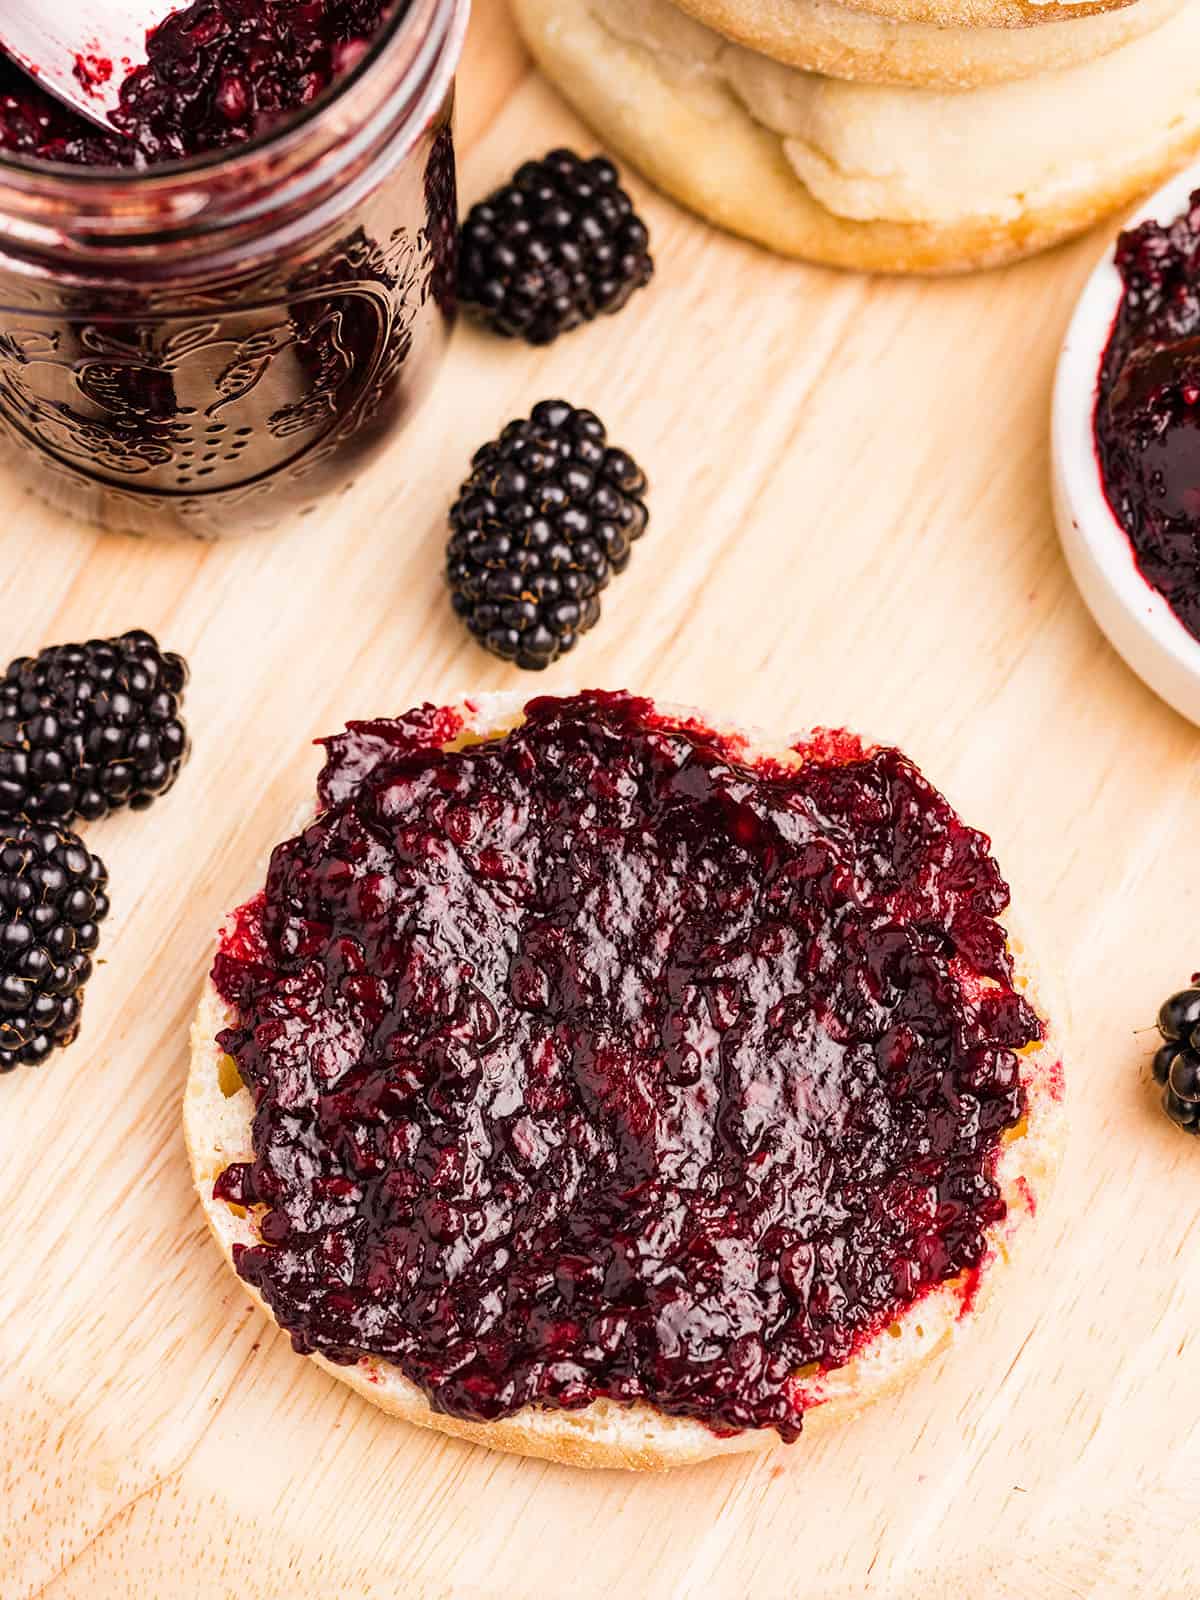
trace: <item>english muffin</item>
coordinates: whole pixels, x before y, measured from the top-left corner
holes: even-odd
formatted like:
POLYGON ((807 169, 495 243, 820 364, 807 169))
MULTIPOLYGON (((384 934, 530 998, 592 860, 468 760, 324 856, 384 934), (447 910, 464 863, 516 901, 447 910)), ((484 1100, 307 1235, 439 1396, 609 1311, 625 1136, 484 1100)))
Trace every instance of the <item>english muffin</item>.
POLYGON ((686 13, 735 42, 795 68, 865 82, 966 88, 1021 78, 1095 59, 1154 29, 1183 6, 1186 0, 1144 0, 1117 10, 1084 15, 1035 27, 987 27, 901 21, 837 0, 675 0, 686 13))
MULTIPOLYGON (((853 0, 857 8, 896 21, 920 22, 945 27, 1025 28, 1105 14, 1137 5, 1140 0, 853 0)), ((791 0, 779 0, 783 6, 791 0)))
POLYGON ((659 186, 709 220, 788 255, 854 269, 905 272, 957 272, 1011 261, 1074 234, 1130 200, 1200 149, 1200 79, 1192 68, 1200 46, 1200 6, 1187 6, 1156 30, 1092 62, 1022 80, 969 91, 884 87, 802 72, 735 45, 687 16, 668 0, 513 0, 513 9, 535 59, 603 139, 659 186))
POLYGON ((1060 1040, 1006 920, 1008 892, 988 846, 900 753, 828 731, 777 744, 632 695, 596 693, 528 702, 496 694, 351 727, 330 742, 314 815, 273 853, 264 885, 227 921, 195 1024, 184 1120, 197 1188, 214 1235, 252 1296, 317 1364, 393 1415, 491 1447, 583 1466, 658 1469, 793 1440, 811 1423, 845 1416, 897 1384, 968 1327, 1050 1188, 1064 1137, 1060 1040))

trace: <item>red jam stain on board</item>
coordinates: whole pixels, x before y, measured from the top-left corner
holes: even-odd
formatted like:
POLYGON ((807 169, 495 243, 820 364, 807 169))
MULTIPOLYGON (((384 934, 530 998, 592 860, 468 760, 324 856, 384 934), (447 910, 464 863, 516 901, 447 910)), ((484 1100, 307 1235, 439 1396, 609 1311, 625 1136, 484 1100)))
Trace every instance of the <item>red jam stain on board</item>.
POLYGON ((1139 569, 1149 585, 1162 595, 1188 631, 1200 639, 1200 195, 1197 191, 1184 214, 1165 227, 1152 221, 1120 237, 1116 258, 1125 291, 1102 363, 1095 420, 1097 450, 1109 503, 1128 536, 1139 569))
POLYGON ((1009 897, 984 836, 968 829, 901 753, 820 735, 801 764, 749 763, 741 746, 695 724, 682 727, 634 696, 531 700, 524 725, 508 736, 444 753, 445 712, 365 724, 328 742, 320 817, 273 853, 265 893, 236 920, 214 967, 214 982, 239 1021, 219 1037, 255 1097, 254 1163, 229 1167, 215 1186, 219 1199, 257 1207, 263 1244, 237 1251, 238 1266, 300 1349, 348 1364, 370 1354, 395 1363, 443 1412, 488 1421, 534 1403, 575 1408, 604 1395, 699 1419, 718 1432, 769 1426, 791 1441, 818 1386, 797 1373, 830 1371, 937 1285, 959 1280, 966 1307, 1004 1204, 994 1177, 999 1144, 1026 1112, 1017 1052, 1043 1036, 1040 1022, 1015 988, 1000 915, 1009 897), (988 980, 964 996, 957 968, 988 980))
POLYGON ((959 1321, 974 1313, 982 1283, 984 1269, 982 1264, 971 1267, 963 1276, 959 1290, 960 1300, 958 1314, 959 1321))
MULTIPOLYGON (((302 6, 266 6, 258 0, 200 0, 171 14, 147 39, 148 62, 125 76, 112 120, 119 132, 106 134, 47 94, 13 62, 0 56, 0 151, 81 166, 151 165, 241 145, 310 104, 359 62, 387 19, 408 8, 405 0, 397 7, 384 0, 306 0, 302 6)), ((87 53, 76 60, 76 77, 89 89, 112 75, 112 62, 87 53)))

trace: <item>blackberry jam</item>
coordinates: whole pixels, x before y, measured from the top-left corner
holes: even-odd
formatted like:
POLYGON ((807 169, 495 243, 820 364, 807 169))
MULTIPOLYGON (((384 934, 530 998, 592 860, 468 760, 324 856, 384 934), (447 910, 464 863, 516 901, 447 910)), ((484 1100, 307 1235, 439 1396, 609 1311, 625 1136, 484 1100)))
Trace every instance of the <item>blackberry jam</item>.
MULTIPOLYGON (((11 62, 0 60, 0 147, 46 160, 86 166, 140 166, 187 158, 249 141, 313 102, 362 58, 382 29, 388 13, 406 11, 409 0, 194 0, 172 12, 147 38, 147 63, 126 73, 111 121, 115 131, 109 136, 43 91, 37 79, 11 62)), ((115 64, 105 59, 92 64, 80 56, 75 75, 86 88, 112 77, 115 64)))
POLYGON ((287 9, 250 0, 198 0, 165 23, 151 41, 150 63, 124 85, 120 136, 87 129, 6 64, 0 79, 0 457, 61 508, 106 527, 213 538, 273 525, 347 483, 422 402, 441 362, 454 309, 442 286, 453 279, 456 223, 451 113, 454 76, 469 0, 305 0, 287 9))
POLYGON ((1017 991, 1001 922, 1009 896, 984 836, 969 829, 903 755, 832 734, 812 742, 801 767, 750 759, 737 741, 667 718, 638 697, 595 694, 532 700, 516 733, 443 753, 462 727, 456 713, 425 708, 398 720, 359 724, 328 743, 316 821, 273 853, 264 892, 232 919, 214 965, 213 981, 237 1020, 219 1039, 254 1096, 253 1163, 230 1166, 217 1180, 216 1198, 255 1209, 262 1243, 236 1252, 237 1271, 262 1295, 299 1350, 351 1364, 367 1353, 397 1364, 439 1410, 478 1421, 532 1404, 577 1408, 603 1396, 701 1420, 717 1431, 772 1427, 790 1441, 802 1428, 801 1379, 841 1365, 920 1296, 979 1267, 1006 1208, 995 1176, 998 1147, 1026 1110, 1018 1053, 1044 1036, 1041 1022, 1017 991))
POLYGON ((1167 227, 1151 220, 1120 237, 1116 260, 1126 291, 1102 363, 1095 419, 1097 448, 1109 503, 1130 540, 1139 570, 1193 636, 1200 639, 1200 190, 1185 212, 1167 227))

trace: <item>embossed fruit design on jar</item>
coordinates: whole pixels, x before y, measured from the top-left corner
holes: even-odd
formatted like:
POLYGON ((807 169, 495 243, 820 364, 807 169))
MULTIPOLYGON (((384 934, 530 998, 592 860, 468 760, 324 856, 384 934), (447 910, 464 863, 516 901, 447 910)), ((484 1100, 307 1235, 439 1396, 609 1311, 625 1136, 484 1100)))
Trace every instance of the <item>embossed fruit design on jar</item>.
MULTIPOLYGON (((114 137, 76 136, 33 86, 18 100, 12 68, 0 63, 0 462, 59 507, 102 526, 143 533, 215 538, 270 527, 350 483, 358 469, 420 406, 440 365, 453 317, 457 220, 451 110, 469 0, 308 0, 299 10, 313 24, 341 28, 334 47, 316 35, 299 80, 293 30, 271 61, 283 84, 248 84, 230 68, 204 91, 221 114, 269 104, 273 112, 191 145, 203 154, 163 160, 159 124, 150 158, 114 137), (379 32, 350 50, 345 29, 374 16, 379 32)), ((199 62, 269 59, 261 39, 239 42, 261 0, 208 0, 183 12, 165 71, 180 76, 179 51, 194 47, 199 62), (211 39, 213 14, 227 23, 232 43, 211 39)))

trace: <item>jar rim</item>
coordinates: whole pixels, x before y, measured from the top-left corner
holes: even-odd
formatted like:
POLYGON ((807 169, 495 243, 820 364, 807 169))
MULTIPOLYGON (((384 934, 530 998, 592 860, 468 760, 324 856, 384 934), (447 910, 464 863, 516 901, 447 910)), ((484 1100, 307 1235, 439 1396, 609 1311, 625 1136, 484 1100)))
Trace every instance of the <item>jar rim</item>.
POLYGON ((471 0, 413 0, 390 21, 347 77, 279 126, 237 146, 147 168, 82 168, 0 153, 0 243, 32 246, 62 243, 63 231, 95 239, 144 239, 152 233, 160 243, 182 232, 204 231, 245 223, 275 208, 283 189, 308 199, 402 130, 427 104, 439 104, 455 71, 465 36, 471 0))

